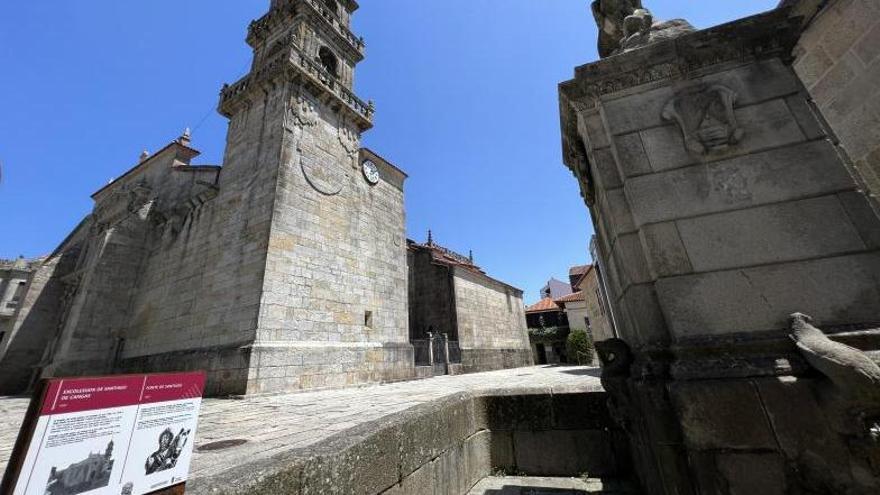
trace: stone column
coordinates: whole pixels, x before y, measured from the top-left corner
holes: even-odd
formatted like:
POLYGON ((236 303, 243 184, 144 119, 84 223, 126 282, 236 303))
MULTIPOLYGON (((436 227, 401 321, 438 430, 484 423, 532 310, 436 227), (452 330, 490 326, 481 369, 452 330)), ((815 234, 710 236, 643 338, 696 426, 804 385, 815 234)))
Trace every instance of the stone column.
POLYGON ((630 434, 637 470, 646 494, 688 494, 880 493, 880 460, 871 418, 880 417, 880 381, 870 357, 840 345, 841 341, 868 351, 880 347, 880 220, 853 179, 846 159, 817 117, 809 96, 788 63, 800 27, 784 9, 641 47, 576 69, 575 79, 560 85, 564 156, 579 182, 593 219, 621 338, 598 343, 605 387, 612 396, 613 412, 630 434), (788 318, 795 312, 807 313, 832 339, 799 318, 793 331, 788 318), (825 359, 839 352, 845 359, 825 359))
POLYGON ((435 360, 434 357, 434 350, 435 334, 432 332, 428 332, 428 351, 429 365, 433 368, 435 360))

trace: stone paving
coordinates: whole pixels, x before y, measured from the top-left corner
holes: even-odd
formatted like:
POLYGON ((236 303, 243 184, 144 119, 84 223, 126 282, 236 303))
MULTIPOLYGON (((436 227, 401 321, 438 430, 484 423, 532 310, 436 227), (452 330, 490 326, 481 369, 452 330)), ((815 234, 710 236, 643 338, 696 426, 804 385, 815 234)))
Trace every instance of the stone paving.
MULTIPOLYGON (((521 394, 549 392, 558 393, 601 391, 598 369, 581 367, 538 366, 468 375, 436 377, 431 379, 357 388, 282 395, 257 396, 238 399, 206 399, 202 408, 191 475, 192 479, 215 476, 234 465, 267 458, 280 453, 313 445, 342 431, 429 402, 463 392, 487 394, 497 390, 514 390, 521 394), (245 444, 223 450, 198 452, 199 446, 224 440, 248 440, 245 444)), ((0 398, 0 471, 4 470, 29 401, 19 398, 0 398)))

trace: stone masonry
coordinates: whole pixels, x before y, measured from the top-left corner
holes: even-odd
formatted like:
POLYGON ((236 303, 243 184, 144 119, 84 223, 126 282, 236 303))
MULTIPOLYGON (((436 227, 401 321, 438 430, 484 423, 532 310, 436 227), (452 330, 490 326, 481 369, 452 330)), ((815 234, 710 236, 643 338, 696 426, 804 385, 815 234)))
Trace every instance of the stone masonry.
MULTIPOLYGON (((359 7, 354 0, 272 0, 269 13, 251 23, 246 40, 254 52, 250 73, 221 91, 219 112, 230 120, 223 167, 191 163, 200 153, 192 147, 189 130, 154 154, 144 153, 135 167, 94 194, 95 209, 36 270, 15 328, 7 337, 0 363, 0 393, 22 393, 39 377, 136 372, 207 370, 209 396, 301 391, 416 378, 413 349, 409 333, 407 243, 405 236, 404 185, 406 174, 379 155, 360 146, 361 133, 372 127, 373 105, 361 101, 352 91, 355 67, 364 57, 364 42, 350 31, 350 15, 359 7)), ((525 365, 531 361, 507 356, 527 345, 524 331, 518 348, 516 289, 494 284, 507 294, 508 318, 493 318, 504 304, 466 287, 455 297, 463 318, 473 310, 493 317, 458 322, 474 342, 467 351, 489 352, 472 358, 471 371, 525 365)))
MULTIPOLYGON (((611 408, 628 433, 645 494, 691 494, 877 493, 880 488, 880 449, 876 443, 880 410, 880 370, 870 356, 880 349, 880 219, 851 171, 847 151, 831 135, 791 62, 805 21, 786 6, 771 12, 697 32, 684 21, 644 22, 651 14, 643 9, 624 12, 617 31, 627 38, 603 60, 575 69, 575 79, 560 86, 564 157, 579 182, 596 228, 599 259, 607 271, 610 299, 620 337, 599 344, 604 386, 612 396, 611 408)), ((596 1, 597 19, 617 22, 600 14, 625 9, 626 2, 596 1)))
POLYGON ((409 289, 409 316, 410 332, 414 340, 427 339, 429 332, 439 335, 445 334, 460 348, 460 362, 463 372, 475 372, 532 365, 532 359, 529 348, 522 291, 489 276, 476 265, 471 257, 466 257, 436 244, 430 235, 427 244, 408 241, 409 289))
POLYGON ((808 90, 814 101, 852 161, 854 167, 876 204, 880 195, 880 85, 880 4, 872 0, 834 0, 816 12, 819 2, 785 2, 800 5, 808 25, 794 52, 796 58, 793 67, 808 90))
POLYGON ((219 110, 230 122, 223 168, 189 164, 198 154, 185 134, 94 195, 96 208, 83 227, 86 238, 61 249, 79 251, 76 267, 60 276, 70 289, 57 316, 58 330, 43 363, 42 376, 194 369, 208 369, 210 395, 290 391, 405 379, 413 375, 412 350, 408 341, 403 186, 405 174, 359 144, 361 133, 371 127, 372 108, 351 93, 354 66, 363 59, 364 43, 349 31, 350 14, 358 7, 354 1, 273 0, 270 12, 250 25, 247 41, 255 52, 251 73, 222 91, 219 110), (362 170, 362 163, 370 160, 372 177, 362 170))

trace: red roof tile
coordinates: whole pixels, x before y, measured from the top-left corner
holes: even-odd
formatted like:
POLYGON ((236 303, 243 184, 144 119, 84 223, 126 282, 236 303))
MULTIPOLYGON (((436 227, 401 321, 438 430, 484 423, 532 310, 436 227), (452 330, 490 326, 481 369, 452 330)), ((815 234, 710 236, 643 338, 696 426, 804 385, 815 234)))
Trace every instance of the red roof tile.
POLYGON ((556 304, 562 304, 571 302, 584 301, 586 300, 585 295, 582 290, 577 292, 573 293, 566 296, 556 299, 556 304))
POLYGON ((561 311, 561 309, 550 297, 542 299, 540 302, 526 308, 526 313, 534 313, 552 311, 561 311))

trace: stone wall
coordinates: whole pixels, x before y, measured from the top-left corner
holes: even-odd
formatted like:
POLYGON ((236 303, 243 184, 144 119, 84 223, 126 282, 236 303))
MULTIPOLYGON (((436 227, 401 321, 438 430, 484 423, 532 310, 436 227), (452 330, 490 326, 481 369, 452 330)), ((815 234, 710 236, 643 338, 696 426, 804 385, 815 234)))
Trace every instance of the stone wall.
POLYGON ((452 274, 449 266, 433 262, 433 256, 429 250, 411 249, 408 253, 409 279, 409 324, 411 339, 428 339, 427 332, 448 333, 450 340, 458 340, 458 332, 452 274))
POLYGON ((569 326, 570 330, 576 330, 587 331, 587 325, 586 318, 590 317, 586 301, 573 301, 565 303, 565 311, 568 318, 569 326))
POLYGON ((604 302, 601 298, 600 282, 597 269, 593 268, 581 282, 580 288, 584 293, 586 308, 586 312, 590 319, 592 333, 594 341, 601 341, 614 338, 610 316, 604 302))
POLYGON ((350 89, 354 65, 362 59, 363 43, 347 30, 352 3, 339 9, 340 18, 323 16, 323 3, 294 0, 273 3, 270 13, 250 25, 247 41, 254 49, 253 71, 221 94, 220 112, 230 120, 223 168, 189 165, 198 152, 190 147, 187 133, 96 193, 92 223, 74 272, 66 277, 71 298, 58 302, 65 317, 44 376, 207 369, 209 394, 215 395, 292 391, 410 378, 414 373, 412 349, 408 342, 403 193, 405 174, 372 152, 360 149, 360 132, 369 128, 372 108, 356 99, 350 89), (329 47, 340 60, 338 79, 313 61, 319 50, 329 47), (377 162, 380 178, 373 186, 359 169, 367 157, 377 162))
POLYGON ((612 422, 605 406, 606 396, 602 393, 579 394, 565 393, 525 395, 510 395, 502 392, 483 397, 463 394, 412 409, 340 434, 324 443, 268 461, 241 463, 220 479, 198 480, 187 484, 187 494, 309 494, 422 495, 435 494, 464 495, 478 481, 494 472, 521 473, 525 475, 576 477, 588 472, 592 477, 625 478, 631 475, 628 449, 623 434, 612 422))
POLYGON ((875 493, 880 485, 880 468, 872 418, 880 406, 875 399, 847 405, 852 415, 834 413, 834 394, 848 395, 836 372, 858 376, 856 360, 867 369, 876 369, 868 354, 838 344, 847 343, 867 352, 879 350, 880 294, 880 220, 851 174, 846 159, 811 107, 810 97, 789 63, 801 22, 782 9, 702 31, 691 32, 575 69, 576 80, 560 85, 566 162, 578 179, 596 227, 598 252, 607 270, 609 290, 621 338, 602 342, 603 381, 618 419, 629 435, 645 493, 781 494, 786 493, 875 493), (814 327, 811 334, 825 349, 815 350, 803 342, 790 318, 796 312, 810 313, 833 340, 814 327), (830 348, 850 357, 825 364, 830 348))
POLYGON ((807 98, 794 74, 779 59, 723 69, 694 81, 707 85, 722 84, 738 92, 736 116, 746 135, 742 144, 708 159, 695 158, 686 148, 679 125, 662 119, 663 109, 678 93, 672 85, 652 88, 621 98, 608 98, 593 112, 582 112, 596 190, 595 211, 600 252, 607 261, 611 299, 621 310, 620 328, 626 339, 636 345, 666 340, 665 326, 669 325, 670 338, 679 339, 705 332, 724 334, 785 328, 788 315, 804 308, 829 324, 874 321, 877 316, 873 303, 879 296, 875 279, 858 266, 878 266, 877 240, 872 227, 876 219, 809 108, 807 98), (803 288, 799 291, 769 289, 783 283, 803 288), (822 286, 812 285, 808 280, 826 280, 822 286))
POLYGON ((285 127, 281 119, 270 126, 285 130, 282 158, 274 203, 257 338, 258 359, 252 364, 253 391, 288 390, 350 385, 358 383, 405 379, 412 376, 413 360, 408 331, 406 246, 403 195, 404 174, 372 153, 369 158, 380 167, 380 181, 372 186, 360 171, 362 160, 357 140, 349 142, 340 137, 348 124, 331 108, 317 102, 316 96, 300 95, 313 101, 315 114, 310 124, 285 127))
POLYGON ((813 100, 845 149, 876 204, 880 195, 880 87, 877 83, 880 78, 880 4, 873 0, 834 0, 826 4, 809 24, 794 52, 795 56, 794 69, 807 88, 813 100))
POLYGON ((47 342, 51 341, 58 324, 57 301, 63 288, 60 282, 53 278, 60 263, 64 261, 61 256, 55 256, 32 264, 27 275, 27 290, 17 306, 13 316, 7 320, 7 325, 0 328, 5 334, 0 349, 0 394, 7 395, 20 393, 26 390, 34 378, 44 354, 47 342))
POLYGON ((456 267, 453 272, 457 322, 460 345, 462 352, 462 364, 466 372, 471 372, 533 365, 532 354, 530 350, 521 291, 469 270, 456 267))

